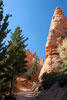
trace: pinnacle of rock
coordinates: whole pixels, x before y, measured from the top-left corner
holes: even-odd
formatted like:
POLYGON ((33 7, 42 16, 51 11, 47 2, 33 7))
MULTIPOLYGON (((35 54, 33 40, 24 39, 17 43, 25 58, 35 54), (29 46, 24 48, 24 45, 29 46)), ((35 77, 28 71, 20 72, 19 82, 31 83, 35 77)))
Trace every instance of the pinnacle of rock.
POLYGON ((58 7, 55 9, 55 10, 51 23, 49 31, 49 34, 47 39, 46 48, 46 59, 42 69, 41 70, 39 78, 42 74, 43 75, 44 72, 50 73, 51 72, 57 72, 60 67, 62 67, 62 66, 59 61, 59 55, 57 49, 58 49, 58 45, 62 43, 63 39, 65 39, 67 36, 67 18, 66 18, 64 13, 62 9, 58 7))
POLYGON ((66 18, 64 13, 62 9, 58 7, 56 7, 53 17, 51 23, 49 31, 56 30, 61 31, 64 32, 62 31, 67 31, 67 18, 66 18))
POLYGON ((53 16, 64 16, 65 18, 65 15, 62 9, 58 7, 56 7, 55 11, 53 16))

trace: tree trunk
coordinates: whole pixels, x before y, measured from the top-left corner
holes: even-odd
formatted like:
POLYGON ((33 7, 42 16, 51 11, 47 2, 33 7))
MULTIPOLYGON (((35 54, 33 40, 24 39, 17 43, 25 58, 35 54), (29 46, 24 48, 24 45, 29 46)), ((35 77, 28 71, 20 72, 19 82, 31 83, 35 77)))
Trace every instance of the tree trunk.
POLYGON ((10 93, 9 93, 11 97, 13 89, 13 84, 14 76, 14 72, 13 70, 11 79, 10 84, 10 93))

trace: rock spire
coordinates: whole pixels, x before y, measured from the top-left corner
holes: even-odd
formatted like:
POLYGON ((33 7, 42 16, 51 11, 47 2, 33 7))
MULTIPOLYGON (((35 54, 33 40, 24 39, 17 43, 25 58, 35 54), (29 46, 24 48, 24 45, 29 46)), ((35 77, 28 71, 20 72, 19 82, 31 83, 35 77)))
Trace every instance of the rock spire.
POLYGON ((46 48, 46 59, 44 63, 42 70, 41 68, 40 76, 38 77, 42 77, 41 76, 44 72, 51 73, 49 72, 54 72, 58 71, 59 68, 63 66, 60 62, 59 59, 59 55, 57 51, 58 45, 62 43, 63 39, 65 39, 67 36, 67 18, 66 18, 64 13, 62 9, 58 7, 56 7, 53 17, 51 23, 49 31, 49 34, 47 39, 46 48))

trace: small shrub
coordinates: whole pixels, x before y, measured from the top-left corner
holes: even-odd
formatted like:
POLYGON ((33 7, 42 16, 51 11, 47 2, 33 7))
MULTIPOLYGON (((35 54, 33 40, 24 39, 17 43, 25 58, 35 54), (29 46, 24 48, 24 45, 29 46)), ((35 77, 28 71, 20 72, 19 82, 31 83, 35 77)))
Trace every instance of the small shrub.
POLYGON ((32 86, 32 88, 36 87, 38 84, 38 82, 34 82, 32 86))
POLYGON ((65 66, 59 70, 59 72, 63 72, 67 71, 67 66, 65 66))

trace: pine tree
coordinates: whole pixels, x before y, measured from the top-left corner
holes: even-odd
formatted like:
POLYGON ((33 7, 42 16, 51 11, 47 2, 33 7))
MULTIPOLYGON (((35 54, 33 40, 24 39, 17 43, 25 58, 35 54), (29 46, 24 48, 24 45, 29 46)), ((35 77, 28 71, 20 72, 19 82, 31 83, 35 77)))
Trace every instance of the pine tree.
POLYGON ((23 74, 26 70, 26 62, 28 62, 24 59, 26 59, 26 55, 24 49, 25 49, 27 45, 25 45, 25 43, 28 39, 29 38, 25 38, 24 35, 21 35, 22 31, 20 28, 21 27, 18 27, 16 28, 14 33, 12 33, 11 37, 11 41, 9 42, 8 53, 9 57, 7 58, 9 58, 7 64, 8 62, 9 67, 10 65, 10 70, 11 74, 10 72, 11 76, 11 81, 10 79, 11 83, 10 81, 11 85, 10 94, 11 94, 13 87, 13 82, 15 78, 16 80, 16 77, 23 74))
POLYGON ((31 79, 32 77, 36 72, 36 71, 38 64, 38 57, 36 56, 34 61, 32 67, 30 67, 27 73, 28 73, 28 79, 31 79))
MULTIPOLYGON (((9 32, 11 31, 9 30, 8 29, 8 24, 9 26, 8 18, 12 15, 6 14, 5 18, 3 15, 3 6, 4 8, 3 2, 4 1, 0 0, 0 84, 1 84, 6 80, 5 73, 6 73, 6 69, 4 65, 4 61, 6 57, 7 52, 7 48, 6 48, 4 40, 9 32)), ((1 89, 1 85, 0 86, 1 89)))

